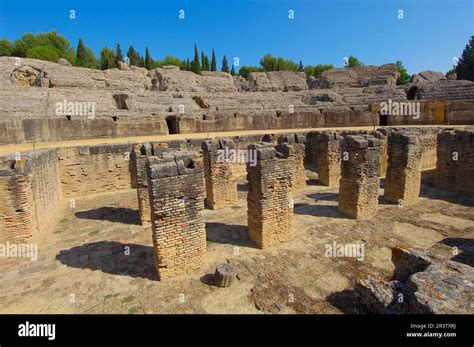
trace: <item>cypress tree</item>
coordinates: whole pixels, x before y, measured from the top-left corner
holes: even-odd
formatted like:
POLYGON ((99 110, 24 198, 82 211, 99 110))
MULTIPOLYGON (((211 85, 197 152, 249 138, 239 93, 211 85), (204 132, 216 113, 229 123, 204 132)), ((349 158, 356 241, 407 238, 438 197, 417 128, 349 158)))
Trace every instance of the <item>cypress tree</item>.
POLYGON ((221 70, 222 72, 226 72, 229 73, 229 68, 226 56, 224 54, 222 62, 222 66, 221 70))
POLYGON ((130 46, 127 52, 127 56, 129 59, 129 61, 130 65, 139 66, 140 62, 139 61, 139 56, 135 49, 134 50, 133 46, 130 46))
POLYGON ((116 65, 117 65, 119 61, 123 61, 123 56, 120 45, 121 44, 117 43, 116 48, 115 57, 115 61, 116 65))
POLYGON ((210 65, 209 60, 207 56, 205 56, 206 71, 210 71, 210 65))
POLYGON ((202 71, 205 71, 206 70, 205 57, 204 53, 205 52, 201 51, 201 63, 202 71))
POLYGON ((189 58, 186 60, 186 69, 187 71, 191 71, 191 64, 189 58))
POLYGON ((147 70, 150 70, 151 68, 151 57, 148 49, 146 46, 146 51, 145 56, 144 65, 147 70))
POLYGON ((193 64, 193 72, 197 73, 195 74, 200 74, 201 72, 201 68, 199 59, 199 55, 196 43, 195 46, 195 50, 193 64))
POLYGON ((455 68, 455 71, 457 75, 457 79, 463 79, 471 81, 474 81, 474 36, 471 36, 470 40, 463 51, 458 63, 455 68))
POLYGON ((76 62, 78 66, 83 66, 85 62, 85 51, 86 49, 82 39, 80 38, 79 38, 77 47, 76 56, 76 62))
POLYGON ((217 71, 217 65, 215 53, 214 49, 212 49, 212 54, 210 70, 213 71, 217 71))
POLYGON ((304 67, 302 61, 301 62, 300 60, 299 65, 298 71, 304 71, 304 67))
POLYGON ((232 65, 231 70, 231 72, 230 72, 232 76, 235 76, 235 70, 234 65, 232 65))

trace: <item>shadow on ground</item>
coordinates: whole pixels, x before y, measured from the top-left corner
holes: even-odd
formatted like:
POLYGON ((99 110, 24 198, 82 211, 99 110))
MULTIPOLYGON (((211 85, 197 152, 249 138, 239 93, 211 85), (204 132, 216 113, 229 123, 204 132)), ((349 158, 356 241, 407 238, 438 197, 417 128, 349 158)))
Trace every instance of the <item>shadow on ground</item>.
POLYGON ((134 210, 129 208, 113 207, 108 206, 106 207, 102 207, 95 209, 83 211, 79 211, 75 213, 76 218, 96 220, 105 220, 116 223, 131 224, 136 225, 140 225, 140 219, 138 210, 134 210))
POLYGON ((294 213, 301 215, 307 215, 323 217, 339 218, 343 219, 347 219, 349 218, 338 212, 337 206, 329 205, 314 205, 302 203, 294 203, 294 213))
POLYGON ((247 227, 242 225, 232 225, 216 222, 206 222, 206 237, 208 241, 216 243, 227 244, 243 247, 256 248, 255 244, 251 241, 248 235, 247 227))
POLYGON ((458 254, 454 256, 451 260, 459 262, 468 265, 472 267, 474 266, 474 239, 460 238, 445 238, 440 242, 449 246, 458 248, 458 254))
POLYGON ((155 270, 153 256, 153 248, 148 246, 133 244, 128 244, 112 241, 103 241, 99 242, 89 243, 62 250, 56 255, 56 259, 67 266, 84 269, 96 270, 112 274, 133 277, 139 277, 154 280, 159 280, 155 270))

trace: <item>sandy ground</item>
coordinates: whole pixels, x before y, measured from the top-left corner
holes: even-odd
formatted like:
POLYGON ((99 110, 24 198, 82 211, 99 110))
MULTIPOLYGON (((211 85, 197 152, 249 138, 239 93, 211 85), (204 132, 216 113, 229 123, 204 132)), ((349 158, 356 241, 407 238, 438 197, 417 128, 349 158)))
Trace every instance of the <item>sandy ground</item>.
MULTIPOLYGON (((231 136, 237 136, 274 133, 275 134, 284 133, 331 130, 373 130, 377 127, 370 126, 368 127, 345 127, 323 128, 284 129, 231 131, 226 132, 193 133, 170 135, 142 136, 132 137, 106 138, 75 140, 63 141, 30 143, 6 145, 0 146, 0 155, 5 155, 34 149, 51 148, 82 146, 89 146, 101 144, 125 143, 129 142, 133 143, 155 141, 163 141, 183 139, 209 138, 231 136)), ((439 127, 439 125, 423 125, 423 127, 439 127)), ((420 127, 418 126, 402 126, 405 127, 420 127)), ((463 126, 448 126, 451 127, 465 127, 463 126)))
POLYGON ((337 212, 338 191, 318 184, 317 180, 309 179, 307 190, 295 196, 295 235, 293 240, 279 246, 263 250, 257 249, 248 238, 246 226, 246 187, 242 177, 239 182, 239 204, 218 211, 204 210, 208 243, 206 264, 200 270, 174 279, 161 282, 157 280, 153 267, 151 229, 140 226, 135 191, 98 195, 77 199, 75 210, 65 206, 60 217, 51 232, 38 239, 39 257, 37 261, 14 258, 0 260, 0 313, 354 313, 359 312, 353 301, 353 288, 356 281, 368 275, 388 278, 392 275, 391 247, 402 244, 430 249, 444 257, 473 265, 474 253, 474 199, 459 195, 439 192, 431 187, 429 174, 425 174, 420 203, 403 209, 381 201, 379 214, 366 220, 350 220, 337 212), (229 261, 238 271, 238 280, 230 288, 219 288, 210 284, 215 265, 229 261), (325 246, 334 242, 341 244, 355 243, 364 245, 364 260, 325 256, 325 246), (454 256, 453 247, 459 248, 459 254, 454 256))

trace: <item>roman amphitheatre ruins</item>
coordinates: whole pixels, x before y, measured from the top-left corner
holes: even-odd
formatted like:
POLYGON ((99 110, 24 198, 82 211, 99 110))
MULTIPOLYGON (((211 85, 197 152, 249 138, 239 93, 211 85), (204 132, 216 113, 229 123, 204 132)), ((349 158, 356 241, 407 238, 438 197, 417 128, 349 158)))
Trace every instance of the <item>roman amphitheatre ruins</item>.
POLYGON ((220 72, 204 72, 200 75, 170 67, 147 70, 133 66, 101 71, 23 58, 0 57, 0 243, 4 254, 0 262, 0 312, 11 313, 473 313, 474 216, 474 82, 446 79, 442 74, 426 71, 413 76, 409 85, 396 86, 398 74, 395 64, 327 70, 319 79, 307 79, 304 73, 284 71, 251 73, 247 79, 220 72), (254 154, 255 163, 218 159, 223 150, 254 154), (416 105, 421 112, 413 114, 382 112, 383 102, 404 106, 416 105), (12 246, 37 245, 37 260, 12 255, 12 246), (10 256, 4 256, 8 245, 10 256))

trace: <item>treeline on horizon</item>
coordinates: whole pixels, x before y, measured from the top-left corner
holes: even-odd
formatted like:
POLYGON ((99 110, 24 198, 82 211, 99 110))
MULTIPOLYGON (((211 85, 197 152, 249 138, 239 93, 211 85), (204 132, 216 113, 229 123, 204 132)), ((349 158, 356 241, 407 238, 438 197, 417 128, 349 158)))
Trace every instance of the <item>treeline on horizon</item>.
MULTIPOLYGON (((79 38, 76 51, 65 37, 53 31, 48 33, 41 33, 36 35, 29 33, 24 34, 22 38, 16 40, 12 43, 5 39, 0 40, 0 56, 15 56, 57 62, 60 58, 64 58, 74 66, 105 70, 119 67, 119 62, 124 62, 124 55, 118 42, 114 50, 105 46, 100 52, 100 58, 96 57, 93 51, 84 44, 83 40, 79 38)), ((129 65, 145 68, 149 70, 161 67, 165 65, 176 65, 182 70, 190 71, 199 74, 203 71, 218 71, 215 51, 212 49, 211 60, 202 50, 200 54, 196 43, 194 49, 194 55, 192 59, 180 59, 171 55, 167 55, 164 60, 152 59, 147 46, 143 57, 132 45, 128 49, 126 55, 129 65)), ((280 71, 294 71, 305 72, 307 76, 313 76, 317 78, 325 71, 335 67, 331 64, 321 64, 304 66, 302 61, 297 62, 281 57, 274 57, 270 54, 265 54, 260 61, 260 66, 241 66, 237 73, 233 63, 230 68, 226 55, 223 56, 220 71, 247 78, 251 72, 280 71)), ((446 74, 456 73, 458 78, 474 81, 474 35, 464 50, 456 66, 446 74)), ((400 60, 396 63, 400 76, 396 84, 402 85, 407 83, 410 77, 400 60)), ((347 60, 347 67, 363 66, 364 65, 357 57, 350 55, 347 60)))

